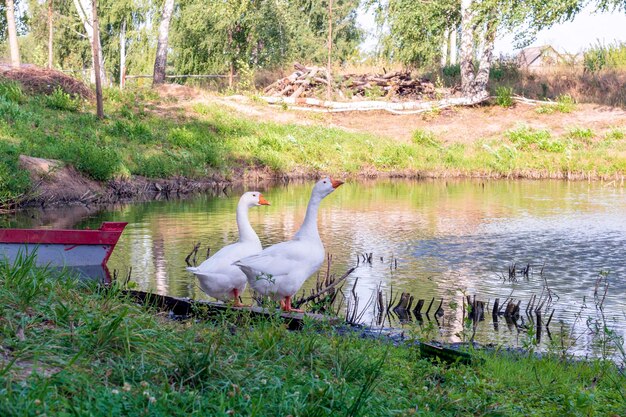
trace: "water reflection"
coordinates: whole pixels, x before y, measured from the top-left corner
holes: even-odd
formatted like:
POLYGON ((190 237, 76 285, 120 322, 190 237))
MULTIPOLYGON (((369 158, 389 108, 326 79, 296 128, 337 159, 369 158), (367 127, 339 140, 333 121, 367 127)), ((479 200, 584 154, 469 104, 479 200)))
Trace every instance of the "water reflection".
MULTIPOLYGON (((444 316, 435 325, 442 338, 455 341, 465 337, 462 303, 465 294, 474 295, 487 302, 512 296, 526 304, 532 295, 540 296, 546 281, 555 295, 555 313, 551 326, 553 331, 575 327, 580 345, 589 334, 584 317, 593 313, 593 303, 581 314, 583 299, 591 300, 595 282, 600 271, 608 271, 609 292, 604 303, 604 311, 623 337, 626 288, 624 254, 626 243, 626 195, 623 188, 596 183, 547 181, 411 181, 388 180, 345 184, 322 203, 319 215, 320 234, 328 252, 334 255, 332 271, 339 275, 355 264, 359 253, 373 253, 373 263, 359 266, 345 284, 351 289, 355 279, 359 279, 355 292, 361 300, 368 300, 378 287, 387 295, 391 289, 410 292, 417 299, 443 301, 444 316), (511 282, 506 279, 508 267, 531 264, 531 273, 528 278, 511 282)), ((169 295, 207 298, 198 288, 192 275, 185 271, 185 257, 197 242, 202 242, 198 263, 203 260, 208 246, 214 251, 237 239, 235 208, 242 189, 235 189, 226 194, 204 195, 189 200, 165 201, 118 206, 101 212, 62 213, 59 217, 77 219, 76 227, 97 227, 102 220, 130 222, 109 262, 109 267, 125 272, 132 264, 133 279, 143 289, 169 295)), ((250 219, 264 246, 290 239, 302 222, 310 193, 311 183, 257 187, 273 205, 267 207, 252 208, 250 219)), ((490 312, 476 330, 477 341, 520 344, 520 329, 501 320, 495 332, 490 312)), ((7 226, 51 226, 56 221, 54 211, 24 213, 1 219, 7 226)), ((374 324, 376 318, 373 310, 362 317, 374 324)))

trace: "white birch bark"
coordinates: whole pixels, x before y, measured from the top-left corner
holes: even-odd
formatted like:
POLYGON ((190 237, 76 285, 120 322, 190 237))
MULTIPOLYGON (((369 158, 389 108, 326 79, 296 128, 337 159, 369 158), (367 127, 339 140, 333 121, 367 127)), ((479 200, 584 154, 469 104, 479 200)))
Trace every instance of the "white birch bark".
POLYGON ((12 67, 20 67, 20 58, 19 49, 14 11, 14 0, 6 0, 6 11, 7 25, 9 40, 11 63, 12 67))
POLYGON ((448 63, 449 41, 450 29, 446 29, 444 32, 443 37, 441 48, 441 67, 445 67, 448 63))
POLYGON ((167 60, 168 39, 170 23, 174 7, 174 0, 165 0, 163 7, 161 19, 158 30, 158 37, 157 50, 154 67, 153 76, 153 85, 162 84, 165 79, 165 75, 167 60))
POLYGON ((461 0, 461 37, 460 66, 462 90, 465 95, 471 95, 472 85, 475 75, 474 65, 473 61, 474 55, 474 14, 472 10, 473 0, 461 0))
POLYGON ((119 38, 120 44, 120 64, 119 83, 120 89, 124 89, 124 79, 126 71, 126 19, 124 19, 121 25, 119 38))

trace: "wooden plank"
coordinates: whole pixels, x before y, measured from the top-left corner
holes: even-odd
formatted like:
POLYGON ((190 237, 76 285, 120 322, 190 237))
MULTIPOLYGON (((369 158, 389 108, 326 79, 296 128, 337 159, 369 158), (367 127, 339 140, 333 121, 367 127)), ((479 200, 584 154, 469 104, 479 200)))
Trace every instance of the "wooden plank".
MULTIPOLYGON (((268 319, 275 316, 276 312, 271 310, 258 307, 233 307, 226 304, 182 298, 166 296, 142 291, 130 290, 123 290, 122 293, 129 296, 138 303, 156 308, 161 311, 167 311, 176 316, 187 317, 195 317, 209 320, 227 311, 235 312, 255 318, 261 318, 268 319)), ((338 317, 330 317, 319 314, 309 313, 288 313, 280 312, 280 319, 287 325, 289 330, 301 330, 305 320, 313 320, 330 324, 338 324, 342 320, 338 317)))

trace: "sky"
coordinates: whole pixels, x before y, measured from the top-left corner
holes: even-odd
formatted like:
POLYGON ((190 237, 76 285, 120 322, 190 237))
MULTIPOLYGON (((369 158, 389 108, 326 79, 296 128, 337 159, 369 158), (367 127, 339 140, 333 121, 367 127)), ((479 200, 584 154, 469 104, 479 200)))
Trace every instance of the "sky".
MULTIPOLYGON (((555 25, 539 32, 536 41, 529 46, 551 45, 561 52, 576 53, 600 42, 606 44, 613 43, 617 41, 626 42, 626 13, 593 13, 593 7, 587 7, 580 12, 573 21, 555 25)), ((373 12, 368 12, 361 10, 358 17, 359 24, 367 31, 368 35, 361 47, 363 51, 370 51, 376 47, 376 26, 374 19, 373 12)), ((495 49, 496 55, 515 55, 519 50, 515 49, 512 35, 503 35, 496 40, 495 49)))

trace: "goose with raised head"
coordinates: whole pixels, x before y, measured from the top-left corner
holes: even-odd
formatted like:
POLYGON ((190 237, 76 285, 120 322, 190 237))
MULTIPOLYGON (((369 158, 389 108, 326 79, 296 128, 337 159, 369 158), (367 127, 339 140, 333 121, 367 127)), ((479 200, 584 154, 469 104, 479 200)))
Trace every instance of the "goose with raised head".
POLYGON ((244 272, 251 287, 259 293, 281 301, 281 308, 285 311, 301 311, 291 307, 291 298, 308 278, 319 269, 325 258, 325 250, 319 235, 317 223, 318 211, 321 201, 344 182, 327 177, 317 182, 314 187, 308 205, 304 221, 299 230, 291 240, 270 246, 259 253, 239 260, 235 264, 244 272))
POLYGON ((197 267, 188 267, 187 270, 193 273, 198 279, 200 288, 208 295, 222 301, 234 300, 234 306, 239 307, 243 306, 240 302, 239 296, 245 289, 247 281, 245 274, 237 267, 232 264, 237 260, 261 252, 262 248, 260 240, 249 222, 248 210, 252 207, 270 204, 259 191, 251 191, 243 194, 238 203, 236 213, 236 218, 239 234, 239 240, 235 243, 225 246, 197 267))

